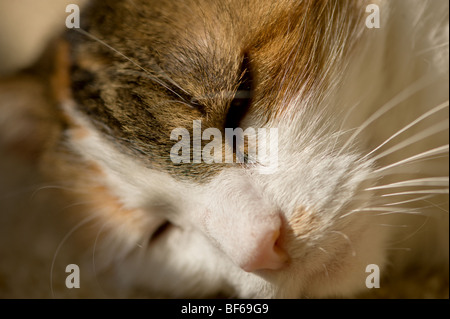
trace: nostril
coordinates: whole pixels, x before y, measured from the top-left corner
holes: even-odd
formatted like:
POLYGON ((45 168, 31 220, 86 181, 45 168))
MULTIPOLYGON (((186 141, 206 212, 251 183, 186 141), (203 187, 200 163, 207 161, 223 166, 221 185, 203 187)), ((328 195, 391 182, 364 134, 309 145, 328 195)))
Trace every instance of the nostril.
POLYGON ((240 265, 243 270, 250 272, 267 269, 272 270, 277 270, 283 268, 286 264, 288 257, 284 250, 279 246, 278 241, 280 234, 280 229, 274 231, 270 231, 264 234, 257 239, 255 243, 255 248, 247 260, 240 265))

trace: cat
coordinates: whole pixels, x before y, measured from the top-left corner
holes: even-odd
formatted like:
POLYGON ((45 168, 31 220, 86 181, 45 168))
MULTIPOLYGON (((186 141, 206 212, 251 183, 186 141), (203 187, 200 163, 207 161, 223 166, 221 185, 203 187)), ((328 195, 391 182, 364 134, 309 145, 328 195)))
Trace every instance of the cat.
POLYGON ((55 39, 33 67, 0 81, 2 168, 2 265, 0 269, 0 294, 10 297, 154 297, 317 298, 371 296, 406 296, 396 286, 411 287, 408 297, 448 296, 448 3, 444 1, 376 1, 162 0, 88 1, 80 20, 81 28, 69 29, 55 39), (210 162, 201 159, 212 136, 194 136, 200 122, 203 135, 206 129, 255 129, 256 136, 219 139, 210 162), (276 129, 275 144, 264 158, 250 152, 250 141, 264 143, 257 129, 276 129), (66 287, 68 264, 77 264, 82 281, 78 290, 66 287), (176 145, 186 137, 180 131, 188 134, 188 156, 178 163, 173 160, 180 152, 176 145), (232 162, 223 161, 225 152, 232 154, 232 162))

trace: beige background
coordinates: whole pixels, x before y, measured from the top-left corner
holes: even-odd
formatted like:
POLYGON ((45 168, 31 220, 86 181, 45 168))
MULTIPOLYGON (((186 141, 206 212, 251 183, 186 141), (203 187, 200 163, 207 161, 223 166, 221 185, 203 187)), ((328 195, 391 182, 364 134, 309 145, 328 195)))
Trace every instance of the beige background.
POLYGON ((68 4, 76 4, 81 5, 87 2, 87 0, 0 0, 0 75, 8 74, 16 70, 27 66, 32 63, 42 50, 49 39, 56 34, 64 30, 66 17, 71 13, 64 12, 68 4))

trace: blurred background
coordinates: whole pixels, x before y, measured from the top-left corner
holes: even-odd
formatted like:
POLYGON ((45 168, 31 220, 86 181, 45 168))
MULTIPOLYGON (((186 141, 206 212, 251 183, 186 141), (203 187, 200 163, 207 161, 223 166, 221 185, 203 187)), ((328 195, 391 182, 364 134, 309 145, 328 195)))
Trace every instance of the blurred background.
POLYGON ((18 69, 28 66, 33 63, 45 47, 49 39, 62 31, 65 26, 65 19, 70 13, 65 12, 67 4, 76 4, 81 6, 88 1, 84 0, 0 0, 0 76, 10 74, 18 69))
MULTIPOLYGON (((16 75, 19 71, 33 65, 45 50, 51 39, 64 31, 66 18, 71 13, 66 13, 66 5, 77 4, 82 8, 87 1, 81 0, 0 0, 0 298, 71 298, 88 297, 80 294, 80 289, 66 289, 64 283, 66 265, 79 262, 65 248, 77 245, 63 239, 73 228, 68 223, 64 224, 63 219, 71 213, 67 203, 60 199, 55 185, 46 183, 40 173, 38 153, 49 140, 52 118, 45 92, 43 83, 28 75, 16 75)), ((89 271, 83 273, 81 277, 82 284, 92 296, 102 296, 102 291, 96 283, 96 278, 90 271, 90 267, 86 267, 89 271)))

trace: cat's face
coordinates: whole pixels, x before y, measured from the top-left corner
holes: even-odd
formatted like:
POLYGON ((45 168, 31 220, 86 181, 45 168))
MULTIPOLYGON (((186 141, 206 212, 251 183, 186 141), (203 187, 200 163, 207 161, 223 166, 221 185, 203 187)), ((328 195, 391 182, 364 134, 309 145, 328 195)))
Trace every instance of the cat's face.
MULTIPOLYGON (((131 211, 133 222, 123 223, 121 218, 99 213, 99 219, 109 219, 116 229, 115 234, 132 252, 138 243, 147 242, 144 257, 124 268, 121 278, 127 277, 152 290, 175 296, 205 295, 223 292, 244 297, 270 297, 325 296, 331 294, 343 294, 365 287, 366 266, 370 264, 384 265, 385 228, 374 227, 372 217, 353 213, 370 205, 371 193, 366 191, 376 179, 373 174, 376 164, 370 157, 363 157, 366 141, 362 132, 356 141, 349 141, 345 117, 357 119, 372 111, 367 107, 353 116, 350 101, 355 101, 358 92, 353 92, 349 56, 357 63, 363 37, 366 2, 360 1, 165 1, 136 0, 132 1, 99 1, 86 9, 81 32, 71 31, 74 66, 71 71, 73 104, 66 109, 74 124, 68 135, 73 147, 100 169, 98 180, 123 207, 131 211), (264 129, 274 142, 265 157, 260 153, 252 163, 247 144, 234 145, 225 133, 225 128, 264 129), (213 138, 195 134, 210 128, 217 129, 222 138, 214 149, 215 162, 207 162, 198 155, 213 138), (189 154, 180 164, 173 161, 182 149, 174 147, 181 137, 180 127, 189 139, 189 154), (226 152, 231 154, 232 164, 225 160, 226 152), (245 161, 237 163, 243 153, 245 161)), ((260 143, 264 137, 258 133, 255 139, 260 143)), ((115 260, 113 255, 104 260, 115 260)))

